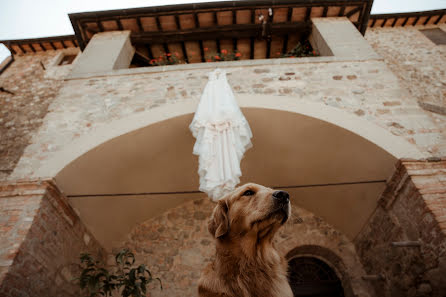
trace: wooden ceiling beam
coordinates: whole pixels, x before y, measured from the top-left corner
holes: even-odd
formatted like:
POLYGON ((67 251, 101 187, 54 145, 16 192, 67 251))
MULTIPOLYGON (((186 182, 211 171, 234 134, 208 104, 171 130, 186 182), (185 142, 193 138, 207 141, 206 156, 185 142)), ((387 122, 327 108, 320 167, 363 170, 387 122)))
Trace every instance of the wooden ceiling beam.
POLYGON ((306 11, 305 20, 306 22, 310 21, 311 13, 312 9, 311 5, 310 7, 307 7, 306 11))
MULTIPOLYGON (((157 43, 155 44, 185 41, 210 40, 223 39, 242 38, 261 37, 262 29, 261 24, 244 24, 242 25, 230 25, 205 28, 199 28, 177 31, 132 33, 131 37, 133 42, 138 43, 157 43)), ((271 24, 271 35, 282 35, 291 34, 297 31, 310 31, 310 23, 301 22, 299 23, 289 23, 271 24)))
MULTIPOLYGON (((206 62, 205 57, 204 48, 203 43, 201 39, 199 39, 198 42, 200 51, 201 61, 202 62, 206 62)), ((199 16, 195 13, 193 13, 194 22, 195 26, 195 28, 200 28, 200 23, 198 17, 199 16)))
POLYGON ((144 32, 143 25, 142 27, 141 19, 140 17, 136 17, 136 21, 138 28, 140 32, 144 32))
POLYGON ((10 43, 6 44, 5 44, 7 48, 8 48, 12 55, 15 55, 17 53, 12 47, 10 44, 10 43))
MULTIPOLYGON (((214 10, 213 15, 213 20, 214 26, 218 27, 219 24, 218 21, 217 13, 214 10)), ((216 41, 216 45, 217 53, 221 54, 221 47, 220 40, 218 38, 214 41, 216 41)))
POLYGON ((397 21, 398 21, 398 19, 396 16, 394 19, 394 21, 393 21, 391 26, 394 27, 395 26, 397 21))
POLYGON ((206 62, 205 57, 204 49, 202 40, 198 40, 200 52, 201 60, 202 62, 206 62))
POLYGON ((116 21, 118 28, 118 30, 123 30, 123 26, 119 17, 118 19, 117 17, 116 21))
POLYGON ((34 52, 35 54, 36 50, 30 42, 28 45, 32 51, 33 52, 34 52))
POLYGON ((288 53, 287 52, 288 44, 288 37, 289 39, 288 35, 284 35, 283 39, 282 52, 284 54, 288 53))
POLYGON ((24 55, 24 53, 26 53, 25 49, 22 47, 20 43, 17 44, 17 45, 24 55))
POLYGON ((152 59, 150 60, 154 59, 153 53, 151 47, 151 45, 150 44, 146 44, 146 48, 148 52, 149 59, 152 59))
POLYGON ((323 13, 322 17, 327 17, 328 7, 329 6, 324 6, 323 11, 323 13))
POLYGON ((434 23, 435 25, 439 23, 439 22, 442 18, 444 15, 444 13, 440 14, 436 21, 434 23))
MULTIPOLYGON (((233 50, 234 52, 238 51, 238 39, 236 38, 234 38, 232 39, 233 43, 233 50)), ((237 24, 236 11, 234 11, 236 10, 232 11, 232 24, 235 25, 237 24)))
POLYGON ((360 6, 357 7, 348 12, 345 16, 348 18, 349 18, 361 10, 363 8, 360 6))
POLYGON ((181 42, 181 46, 184 60, 186 63, 190 63, 189 62, 187 51, 185 44, 185 42, 181 42))
POLYGON ((409 19, 409 17, 406 17, 404 21, 401 26, 404 27, 408 21, 409 19))
MULTIPOLYGON (((181 46, 183 57, 186 63, 189 63, 189 61, 186 46, 184 41, 182 41, 181 44, 181 46)), ((180 20, 178 15, 175 15, 174 17, 177 30, 181 30, 181 25, 180 20)))
POLYGON ((417 16, 412 24, 412 26, 416 26, 416 25, 420 18, 420 16, 417 16))
POLYGON ((98 28, 100 32, 104 32, 104 28, 102 22, 100 21, 95 22, 97 23, 98 28))

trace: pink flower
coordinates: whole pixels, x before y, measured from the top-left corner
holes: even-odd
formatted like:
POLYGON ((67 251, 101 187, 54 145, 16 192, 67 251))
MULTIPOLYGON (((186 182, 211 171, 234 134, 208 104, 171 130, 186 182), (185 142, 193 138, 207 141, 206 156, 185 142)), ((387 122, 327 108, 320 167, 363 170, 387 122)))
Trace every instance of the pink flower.
POLYGON ((229 52, 225 49, 223 49, 222 48, 221 53, 226 54, 229 52))
POLYGON ((235 56, 237 57, 241 57, 243 55, 240 53, 236 53, 235 56))

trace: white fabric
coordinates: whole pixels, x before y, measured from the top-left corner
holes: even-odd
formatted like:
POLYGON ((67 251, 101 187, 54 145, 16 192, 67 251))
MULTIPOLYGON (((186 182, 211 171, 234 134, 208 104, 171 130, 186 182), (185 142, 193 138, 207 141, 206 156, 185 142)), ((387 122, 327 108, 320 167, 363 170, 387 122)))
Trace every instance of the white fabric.
POLYGON ((239 108, 233 93, 226 79, 226 74, 223 70, 217 69, 209 74, 209 80, 204 90, 196 112, 192 122, 189 127, 196 139, 196 142, 193 149, 193 153, 199 156, 199 162, 200 190, 206 193, 212 200, 216 201, 223 197, 226 193, 234 189, 240 181, 239 177, 241 176, 240 162, 246 150, 252 146, 251 141, 252 133, 248 123, 239 108))

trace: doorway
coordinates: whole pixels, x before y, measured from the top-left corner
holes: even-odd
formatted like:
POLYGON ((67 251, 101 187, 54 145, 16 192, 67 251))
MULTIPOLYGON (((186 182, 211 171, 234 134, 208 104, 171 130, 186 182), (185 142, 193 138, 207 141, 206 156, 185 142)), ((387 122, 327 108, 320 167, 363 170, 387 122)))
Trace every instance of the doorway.
POLYGON ((294 297, 344 297, 344 291, 340 280, 333 269, 323 261, 317 258, 304 256, 306 257, 295 257, 288 261, 289 269, 289 282, 294 295, 294 297))

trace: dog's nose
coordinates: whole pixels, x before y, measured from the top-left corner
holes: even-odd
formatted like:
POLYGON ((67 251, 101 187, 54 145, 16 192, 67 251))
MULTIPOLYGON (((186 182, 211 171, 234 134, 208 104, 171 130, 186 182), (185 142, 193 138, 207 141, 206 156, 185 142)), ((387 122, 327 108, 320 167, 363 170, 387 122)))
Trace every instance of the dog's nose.
POLYGON ((287 192, 283 191, 275 191, 272 195, 273 197, 276 201, 284 204, 289 202, 289 194, 287 192))

